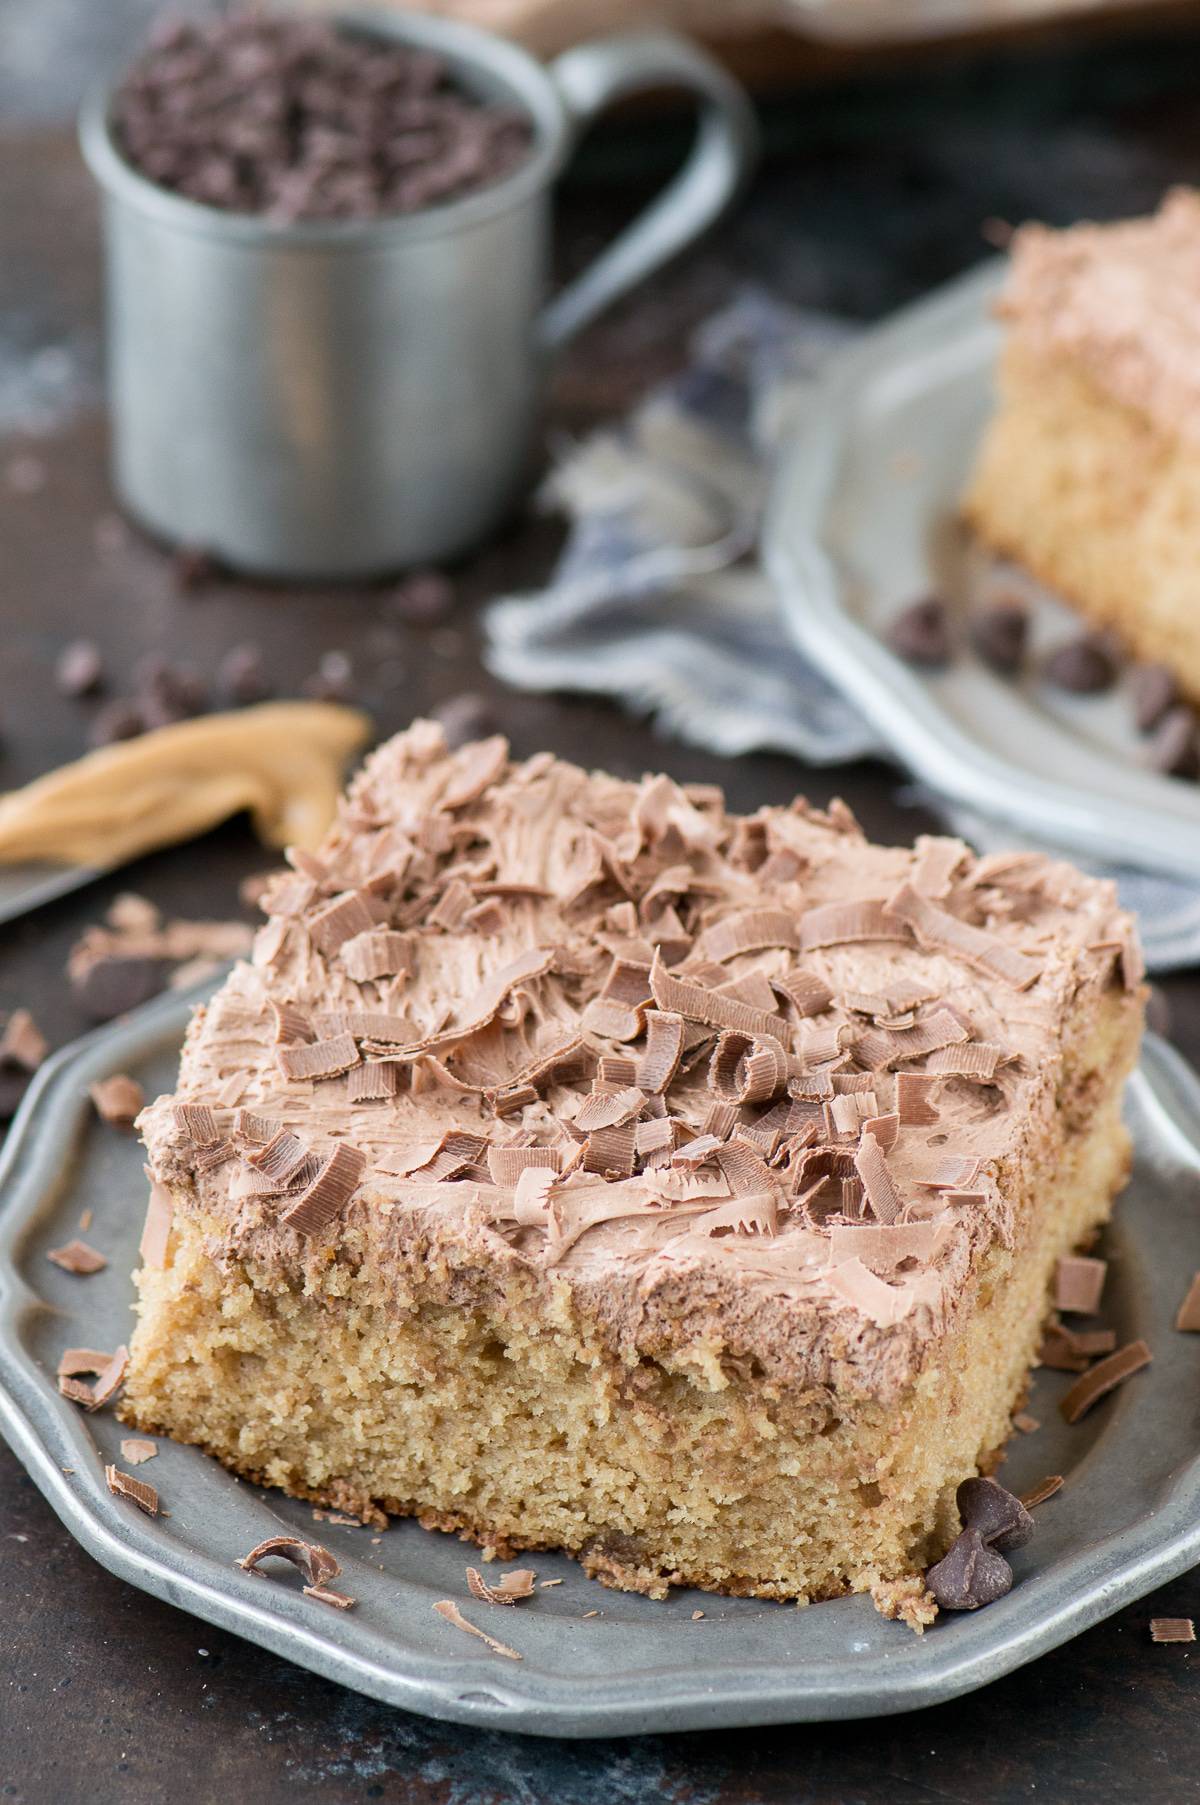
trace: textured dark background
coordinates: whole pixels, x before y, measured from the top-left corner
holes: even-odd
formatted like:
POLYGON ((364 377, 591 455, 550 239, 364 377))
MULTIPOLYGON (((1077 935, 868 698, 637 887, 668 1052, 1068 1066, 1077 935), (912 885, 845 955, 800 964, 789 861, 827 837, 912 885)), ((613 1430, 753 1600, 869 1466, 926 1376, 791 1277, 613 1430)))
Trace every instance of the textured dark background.
MULTIPOLYGON (((34 1802, 409 1799, 457 1805, 605 1805, 779 1801, 1184 1801, 1200 1797, 1200 1661, 1191 1649, 1150 1645, 1150 1616, 1200 1613, 1200 1585, 1192 1574, 983 1694, 902 1720, 573 1745, 441 1727, 361 1699, 146 1597, 98 1569, 71 1541, 7 1451, 1 1448, 0 1797, 34 1802)), ((810 774, 779 758, 723 762, 661 742, 611 708, 498 693, 477 667, 474 606, 496 591, 536 583, 554 559, 558 528, 530 513, 455 574, 460 598, 452 621, 432 633, 397 629, 387 621, 387 590, 294 592, 220 582, 183 594, 160 550, 113 527, 99 405, 98 272, 94 205, 67 124, 81 85, 99 62, 115 59, 150 8, 137 0, 0 0, 0 785, 11 786, 84 749, 88 712, 54 695, 52 661, 65 638, 93 634, 116 671, 147 649, 171 649, 209 671, 230 643, 257 639, 290 689, 331 649, 347 650, 382 732, 463 688, 484 689, 520 754, 545 746, 631 774, 662 765, 680 777, 724 781, 737 807, 842 792, 873 835, 907 837, 928 822, 898 800, 897 774, 878 764, 810 774)), ((1200 126, 1194 95, 1200 36, 1181 33, 1074 49, 1052 38, 1035 49, 948 57, 777 96, 768 110, 769 159, 746 205, 715 239, 588 335, 558 374, 551 427, 578 431, 613 415, 680 360, 689 327, 748 275, 805 304, 872 319, 979 258, 983 218, 1109 216, 1152 205, 1165 185, 1200 174, 1200 126)), ((0 931, 0 1008, 28 1003, 56 1045, 81 1029, 61 975, 66 949, 120 887, 137 887, 181 915, 235 914, 237 880, 264 863, 247 830, 239 823, 0 931)), ((650 186, 670 142, 635 125, 596 136, 561 200, 562 267, 576 267, 650 186)), ((1178 1044, 1200 1059, 1200 990, 1190 977, 1168 984, 1178 1044)))

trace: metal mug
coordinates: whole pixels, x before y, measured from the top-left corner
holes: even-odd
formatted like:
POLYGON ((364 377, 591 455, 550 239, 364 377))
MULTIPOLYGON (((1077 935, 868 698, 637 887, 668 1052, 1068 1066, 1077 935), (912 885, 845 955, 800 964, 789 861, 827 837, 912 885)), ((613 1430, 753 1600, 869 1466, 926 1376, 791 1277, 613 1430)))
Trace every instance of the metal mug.
POLYGON ((158 536, 204 549, 246 572, 297 579, 361 578, 449 558, 478 542, 511 508, 523 485, 549 361, 582 327, 706 229, 730 201, 753 162, 757 141, 753 112, 738 85, 702 50, 670 34, 628 35, 581 45, 545 67, 513 43, 444 18, 371 12, 342 15, 344 25, 438 52, 467 91, 525 109, 535 136, 528 160, 495 185, 415 215, 279 225, 201 205, 156 186, 127 163, 111 133, 111 92, 95 92, 82 110, 81 147, 104 195, 108 374, 115 487, 131 515, 158 536), (575 141, 600 110, 621 96, 669 86, 692 90, 701 100, 700 131, 687 164, 652 205, 547 306, 551 188, 575 141))

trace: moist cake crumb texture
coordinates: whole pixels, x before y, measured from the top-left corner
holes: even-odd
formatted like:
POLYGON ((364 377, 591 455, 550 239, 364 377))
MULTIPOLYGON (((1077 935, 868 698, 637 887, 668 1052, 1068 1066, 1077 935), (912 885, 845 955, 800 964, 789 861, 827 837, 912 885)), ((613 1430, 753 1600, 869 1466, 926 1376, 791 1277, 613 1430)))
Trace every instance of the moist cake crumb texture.
POLYGON ((592 775, 546 754, 515 763, 498 737, 449 752, 439 727, 419 722, 368 760, 317 855, 297 854, 267 889, 253 953, 191 1022, 176 1090, 141 1115, 153 1187, 122 1413, 131 1425, 202 1445, 239 1473, 340 1511, 404 1513, 500 1552, 561 1547, 607 1583, 663 1596, 672 1584, 799 1601, 864 1590, 918 1628, 932 1610, 918 1577, 957 1534, 956 1487, 1000 1456, 1047 1318, 1058 1264, 1106 1217, 1129 1160, 1120 1092, 1137 1050, 1143 992, 1136 942, 1110 886, 1035 854, 976 857, 958 839, 922 838, 914 850, 872 847, 841 804, 728 814, 715 787, 592 775))
POLYGON ((1200 553, 1200 192, 1177 188, 1152 217, 1057 231, 1033 224, 1017 233, 1000 310, 1006 333, 998 371, 998 409, 987 431, 963 506, 966 518, 988 546, 1018 560, 1097 625, 1114 630, 1133 655, 1169 668, 1187 699, 1200 703, 1200 611, 1196 576, 1200 553))

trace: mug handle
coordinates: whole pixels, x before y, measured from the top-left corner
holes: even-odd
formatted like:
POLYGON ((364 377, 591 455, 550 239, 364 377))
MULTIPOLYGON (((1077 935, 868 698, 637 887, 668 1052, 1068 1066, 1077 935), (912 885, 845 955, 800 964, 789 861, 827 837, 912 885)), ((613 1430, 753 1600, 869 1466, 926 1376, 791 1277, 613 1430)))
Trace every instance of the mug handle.
POLYGON ((548 69, 564 103, 571 137, 577 139, 594 118, 615 100, 640 91, 670 86, 692 90, 702 103, 697 140, 685 166, 662 193, 596 260, 545 307, 538 326, 543 348, 555 353, 601 312, 703 233, 721 214, 747 178, 757 158, 760 134, 748 96, 718 62, 694 43, 668 32, 626 34, 581 45, 559 56, 548 69))

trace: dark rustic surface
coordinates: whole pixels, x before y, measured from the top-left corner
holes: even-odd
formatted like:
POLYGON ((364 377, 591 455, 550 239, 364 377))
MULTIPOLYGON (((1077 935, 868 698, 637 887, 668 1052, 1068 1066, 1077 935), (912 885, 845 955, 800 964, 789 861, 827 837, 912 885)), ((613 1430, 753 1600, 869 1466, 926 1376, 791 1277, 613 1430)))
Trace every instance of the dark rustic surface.
MULTIPOLYGON (((358 1698, 141 1594, 100 1570, 75 1546, 8 1453, 0 1449, 0 1536, 5 1554, 0 1693, 0 1797, 32 1802, 332 1799, 431 1800, 443 1805, 619 1805, 640 1800, 717 1801, 1183 1801, 1200 1797, 1200 1667, 1192 1649, 1150 1645, 1150 1616, 1200 1614, 1200 1584, 1192 1574, 981 1695, 913 1717, 862 1724, 570 1745, 440 1727, 358 1698)), ((528 515, 459 572, 456 615, 435 632, 398 629, 387 618, 387 590, 295 592, 217 582, 182 593, 162 552, 117 525, 105 484, 97 383, 98 280, 93 205, 67 130, 56 122, 56 91, 19 90, 0 144, 0 720, 0 784, 11 786, 83 749, 90 709, 55 696, 51 672, 57 649, 80 632, 97 638, 116 681, 142 650, 166 649, 210 672, 226 647, 251 638, 264 646, 286 692, 331 649, 351 654, 358 692, 385 732, 464 687, 485 689, 519 753, 545 746, 631 775, 660 764, 680 777, 722 780, 737 806, 843 793, 873 835, 905 838, 928 822, 898 802, 896 774, 876 764, 816 775, 778 758, 729 763, 666 744, 605 706, 500 693, 478 670, 472 611, 485 596, 539 580, 557 549, 554 523, 528 515)), ((742 214, 712 244, 589 336, 559 375, 552 424, 576 430, 612 415, 680 357, 687 326, 752 274, 797 300, 870 318, 971 263, 978 255, 984 216, 1110 214, 1151 203, 1166 181, 1196 177, 1200 134, 1190 82, 1197 44, 1162 40, 1104 52, 946 65, 927 81, 868 82, 776 103, 770 122, 773 156, 742 214)), ((244 825, 234 824, 194 847, 161 855, 0 933, 0 1008, 27 1002, 56 1045, 81 1029, 60 974, 68 946, 120 887, 135 887, 181 915, 236 913, 236 882, 265 863, 244 825)), ((602 143, 563 203, 564 265, 576 264, 622 211, 634 149, 622 133, 602 143)), ((1168 983, 1179 1045, 1200 1060, 1200 988, 1192 977, 1168 983)), ((18 23, 21 0, 0 0, 0 32, 18 23)), ((125 0, 113 18, 141 14, 140 0, 125 0)))

